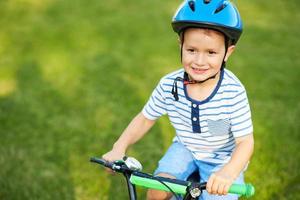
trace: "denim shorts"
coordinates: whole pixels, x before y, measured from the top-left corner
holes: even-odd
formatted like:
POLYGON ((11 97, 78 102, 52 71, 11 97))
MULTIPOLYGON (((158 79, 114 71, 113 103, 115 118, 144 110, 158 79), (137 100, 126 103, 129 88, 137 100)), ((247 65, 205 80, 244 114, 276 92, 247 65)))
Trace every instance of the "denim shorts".
MULTIPOLYGON (((197 170, 199 171, 200 178, 200 182, 207 182, 211 174, 217 171, 223 166, 219 164, 209 163, 205 162, 194 159, 192 154, 185 146, 178 142, 174 142, 169 148, 166 153, 163 157, 158 164, 158 168, 155 170, 154 175, 157 175, 161 173, 165 173, 175 177, 180 180, 186 180, 191 174, 197 170)), ((238 199, 238 195, 233 194, 223 195, 222 196, 218 195, 210 195, 204 190, 199 200, 234 200, 238 199)), ((236 179, 234 183, 238 183, 240 184, 244 183, 243 173, 241 173, 239 177, 236 179)))

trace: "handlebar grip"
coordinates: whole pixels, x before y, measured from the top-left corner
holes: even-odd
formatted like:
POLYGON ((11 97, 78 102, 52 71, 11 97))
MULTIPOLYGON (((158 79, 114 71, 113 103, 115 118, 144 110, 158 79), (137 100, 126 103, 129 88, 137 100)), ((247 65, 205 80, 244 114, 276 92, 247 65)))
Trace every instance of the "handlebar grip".
POLYGON ((248 197, 249 197, 253 196, 255 192, 255 187, 254 189, 253 185, 249 184, 232 184, 229 190, 229 193, 232 193, 245 196, 248 197))
POLYGON ((93 157, 89 159, 91 160, 89 161, 100 164, 106 167, 111 168, 112 167, 112 163, 109 162, 103 159, 100 159, 98 158, 93 157))

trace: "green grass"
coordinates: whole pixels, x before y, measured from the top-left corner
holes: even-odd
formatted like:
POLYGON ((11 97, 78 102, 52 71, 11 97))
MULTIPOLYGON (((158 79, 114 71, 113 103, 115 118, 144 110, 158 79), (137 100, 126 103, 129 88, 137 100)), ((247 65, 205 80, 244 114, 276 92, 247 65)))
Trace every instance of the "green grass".
MULTIPOLYGON (((124 181, 118 176, 110 176, 96 166, 88 162, 90 156, 100 156, 108 150, 134 115, 139 112, 160 78, 167 73, 180 67, 176 35, 171 31, 170 20, 177 6, 182 1, 160 0, 145 1, 121 0, 102 1, 20 0, 0 1, 0 194, 0 200, 37 199, 41 200, 54 199, 70 200, 101 199, 105 200, 126 199, 126 190, 124 181)), ((254 1, 236 1, 245 23, 245 29, 237 49, 228 66, 246 86, 251 105, 254 124, 256 145, 254 155, 246 175, 246 180, 256 185, 256 195, 253 199, 300 199, 300 181, 299 126, 300 106, 300 95, 299 91, 300 79, 299 39, 300 5, 296 0, 282 1, 281 0, 254 1)), ((170 142, 174 132, 165 117, 160 120, 146 137, 129 150, 129 154, 137 158, 143 163, 145 171, 152 172, 170 142)), ((138 189, 141 199, 145 199, 145 189, 138 189)))

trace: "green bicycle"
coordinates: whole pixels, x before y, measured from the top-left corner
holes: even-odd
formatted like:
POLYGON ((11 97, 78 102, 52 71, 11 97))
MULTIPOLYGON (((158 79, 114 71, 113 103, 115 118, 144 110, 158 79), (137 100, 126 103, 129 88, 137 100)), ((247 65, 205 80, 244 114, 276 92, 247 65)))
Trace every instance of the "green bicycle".
MULTIPOLYGON (((137 200, 136 190, 135 186, 140 186, 151 189, 161 190, 173 193, 174 197, 178 200, 182 199, 179 195, 183 195, 183 200, 196 200, 200 196, 202 192, 206 187, 206 182, 200 183, 196 181, 184 181, 175 179, 171 179, 152 175, 147 173, 141 172, 142 166, 137 160, 131 157, 124 157, 124 159, 112 162, 108 162, 102 159, 93 157, 89 161, 99 164, 112 170, 116 172, 121 173, 125 176, 130 200, 137 200)), ((237 194, 241 196, 249 197, 253 196, 255 192, 254 187, 250 184, 234 184, 229 188, 229 193, 237 194)))

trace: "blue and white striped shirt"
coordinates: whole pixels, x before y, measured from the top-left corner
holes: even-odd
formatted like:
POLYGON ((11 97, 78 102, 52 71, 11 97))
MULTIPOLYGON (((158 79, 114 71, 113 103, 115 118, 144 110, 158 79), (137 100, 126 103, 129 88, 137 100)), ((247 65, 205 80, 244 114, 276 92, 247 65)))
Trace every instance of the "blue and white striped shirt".
POLYGON ((173 84, 176 77, 184 77, 184 70, 180 69, 163 77, 153 92, 147 103, 144 107, 142 113, 148 119, 155 120, 166 113, 169 117, 170 121, 176 131, 176 135, 173 140, 182 143, 191 151, 196 159, 208 162, 221 164, 228 162, 236 146, 235 142, 235 138, 247 135, 252 133, 253 129, 250 109, 246 92, 244 87, 235 75, 227 69, 222 70, 218 83, 211 95, 206 99, 202 101, 198 101, 193 99, 188 96, 186 88, 182 81, 177 81, 179 100, 176 102, 171 92, 173 84))

